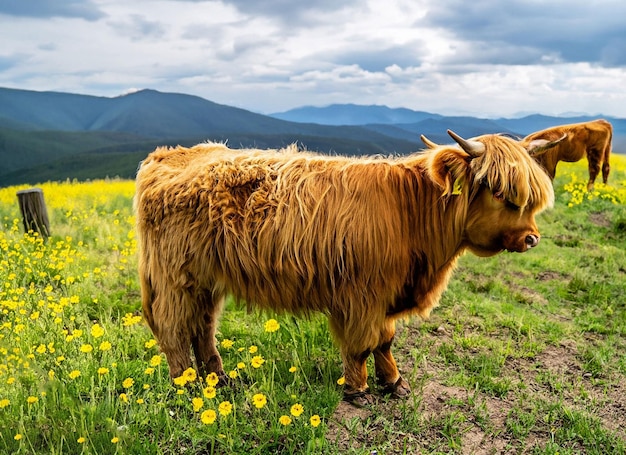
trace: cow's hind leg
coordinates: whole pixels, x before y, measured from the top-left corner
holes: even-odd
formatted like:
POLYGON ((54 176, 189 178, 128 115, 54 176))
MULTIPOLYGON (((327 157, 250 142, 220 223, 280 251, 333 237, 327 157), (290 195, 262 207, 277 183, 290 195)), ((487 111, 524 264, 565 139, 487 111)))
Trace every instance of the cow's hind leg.
POLYGON ((608 183, 608 179, 610 172, 610 164, 608 158, 608 156, 606 156, 602 166, 602 171, 603 183, 606 184, 608 183))
POLYGON ((594 148, 587 151, 588 166, 589 176, 589 180, 587 186, 588 191, 592 191, 594 188, 594 184, 596 179, 600 172, 600 163, 602 159, 601 151, 594 148))
POLYGON ((216 373, 220 379, 220 383, 224 384, 228 382, 228 378, 224 371, 221 357, 217 349, 215 334, 222 309, 224 299, 221 297, 215 298, 208 292, 197 300, 197 317, 195 321, 195 329, 192 335, 191 342, 197 366, 200 374, 204 377, 210 373, 216 373))
POLYGON ((396 362, 391 352, 391 348, 395 334, 395 321, 391 320, 387 320, 384 328, 381 334, 379 346, 373 352, 377 379, 383 394, 387 394, 395 398, 403 398, 408 396, 411 392, 410 386, 407 381, 402 378, 396 364, 396 362))
POLYGON ((172 379, 179 377, 184 371, 192 366, 191 351, 191 303, 187 295, 183 292, 178 293, 170 292, 160 293, 156 292, 151 307, 151 321, 150 325, 162 351, 165 355, 168 363, 170 375, 172 379))

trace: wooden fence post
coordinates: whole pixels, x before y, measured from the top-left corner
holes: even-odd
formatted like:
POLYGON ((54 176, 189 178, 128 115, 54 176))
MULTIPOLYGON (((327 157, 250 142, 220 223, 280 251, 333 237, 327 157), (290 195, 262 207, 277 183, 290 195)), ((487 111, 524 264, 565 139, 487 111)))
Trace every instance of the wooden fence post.
POLYGON ((38 232, 45 241, 50 235, 49 219, 44 199, 43 192, 40 188, 32 188, 16 192, 18 199, 23 220, 24 229, 27 234, 29 231, 38 232))

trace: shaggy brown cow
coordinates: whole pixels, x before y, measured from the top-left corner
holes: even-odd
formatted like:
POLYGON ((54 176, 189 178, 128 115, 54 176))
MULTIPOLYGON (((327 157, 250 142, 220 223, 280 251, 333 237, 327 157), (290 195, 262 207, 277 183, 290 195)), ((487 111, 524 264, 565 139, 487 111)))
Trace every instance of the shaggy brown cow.
POLYGON ((391 352, 396 319, 414 315, 427 318, 446 287, 458 257, 466 250, 488 257, 504 250, 523 252, 537 245, 540 237, 533 216, 554 201, 551 181, 517 141, 490 134, 468 142, 450 132, 462 148, 447 146, 395 159, 330 157, 297 151, 293 146, 280 151, 232 150, 222 144, 208 143, 189 148, 158 148, 143 162, 138 173, 135 206, 140 249, 139 268, 144 316, 166 355, 172 378, 192 365, 191 345, 198 370, 225 375, 214 337, 226 293, 265 309, 305 315, 314 312, 324 312, 343 357, 346 399, 359 405, 371 402, 367 381, 366 359, 373 353, 376 373, 383 392, 403 397, 410 393, 409 384, 401 377, 391 352))
POLYGON ((573 162, 579 161, 586 154, 588 162, 589 178, 587 186, 589 191, 593 189, 595 180, 602 166, 603 183, 607 183, 610 170, 609 158, 611 153, 612 131, 612 126, 607 120, 599 119, 593 121, 557 126, 533 133, 523 138, 521 142, 523 146, 530 148, 547 141, 554 141, 561 137, 566 136, 564 141, 558 146, 532 155, 546 171, 550 177, 554 179, 558 161, 573 162))

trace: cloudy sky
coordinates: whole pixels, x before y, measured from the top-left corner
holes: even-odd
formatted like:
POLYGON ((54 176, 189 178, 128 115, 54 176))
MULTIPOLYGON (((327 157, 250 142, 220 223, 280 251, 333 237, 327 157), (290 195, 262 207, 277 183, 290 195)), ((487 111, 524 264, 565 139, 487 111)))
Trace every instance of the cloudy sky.
POLYGON ((197 95, 212 101, 268 114, 306 105, 323 106, 334 103, 377 104, 453 115, 466 114, 488 117, 511 117, 529 113, 549 114, 582 113, 626 118, 626 2, 620 0, 341 0, 53 0, 0 0, 0 87, 113 96, 144 88, 197 95))

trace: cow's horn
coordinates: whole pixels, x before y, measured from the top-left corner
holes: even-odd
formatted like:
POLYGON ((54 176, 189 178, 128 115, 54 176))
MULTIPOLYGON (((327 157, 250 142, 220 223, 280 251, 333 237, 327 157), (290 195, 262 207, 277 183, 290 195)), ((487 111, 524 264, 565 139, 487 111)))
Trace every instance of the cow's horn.
POLYGON ((540 140, 536 140, 532 141, 528 144, 527 149, 528 153, 532 156, 538 156, 544 153, 551 148, 557 145, 568 137, 565 133, 562 137, 554 141, 540 140))
POLYGON ((472 157, 477 157, 482 155, 485 151, 485 145, 479 141, 467 140, 464 139, 452 131, 447 129, 448 134, 457 142, 462 149, 472 157))
POLYGON ((439 145, 435 143, 430 140, 425 136, 423 134, 419 136, 422 141, 427 147, 427 148, 432 149, 437 148, 439 145))

